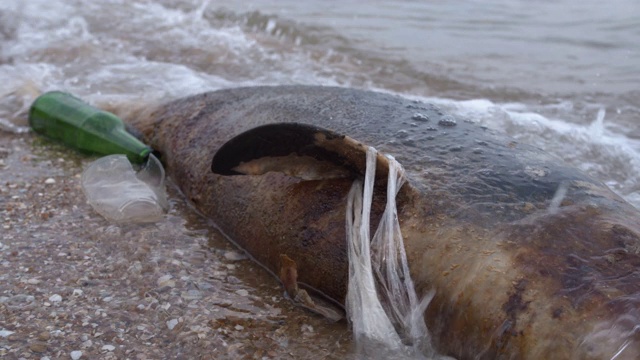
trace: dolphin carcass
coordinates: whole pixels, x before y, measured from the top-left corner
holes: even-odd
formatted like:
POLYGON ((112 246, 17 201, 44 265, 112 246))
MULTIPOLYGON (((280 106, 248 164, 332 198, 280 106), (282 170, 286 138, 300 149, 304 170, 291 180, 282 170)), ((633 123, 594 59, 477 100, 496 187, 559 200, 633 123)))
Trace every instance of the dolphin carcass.
MULTIPOLYGON (((230 89, 192 96, 128 116, 131 127, 161 154, 171 176, 191 202, 259 263, 277 274, 283 253, 296 263, 299 283, 343 303, 347 286, 347 259, 345 237, 345 203, 353 179, 364 174, 366 144, 395 157, 405 168, 408 180, 397 195, 398 214, 411 273, 418 294, 436 290, 425 316, 435 346, 440 352, 461 359, 640 359, 640 213, 604 185, 541 150, 515 141, 477 124, 447 115, 432 105, 380 93, 341 88, 302 86, 280 86, 230 89)), ((379 156, 372 212, 375 226, 384 208, 385 157, 379 156)))

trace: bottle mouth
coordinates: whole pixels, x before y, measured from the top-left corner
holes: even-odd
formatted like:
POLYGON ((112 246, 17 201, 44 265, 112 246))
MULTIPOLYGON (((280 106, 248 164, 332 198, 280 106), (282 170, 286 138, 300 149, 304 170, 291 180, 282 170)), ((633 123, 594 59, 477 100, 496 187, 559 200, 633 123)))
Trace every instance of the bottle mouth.
POLYGON ((151 147, 147 147, 139 153, 139 157, 142 159, 142 163, 144 163, 148 161, 148 157, 153 154, 153 150, 151 147))

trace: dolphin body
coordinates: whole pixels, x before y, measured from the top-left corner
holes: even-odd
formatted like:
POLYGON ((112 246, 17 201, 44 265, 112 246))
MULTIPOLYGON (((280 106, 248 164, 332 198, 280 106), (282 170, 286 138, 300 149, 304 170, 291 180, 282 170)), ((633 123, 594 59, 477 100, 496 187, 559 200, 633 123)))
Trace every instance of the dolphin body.
MULTIPOLYGON (((348 281, 345 233, 346 196, 354 178, 364 173, 365 144, 395 157, 406 168, 407 181, 397 196, 398 213, 411 272, 418 294, 436 290, 425 316, 435 347, 442 353, 462 359, 640 359, 640 213, 605 186, 537 148, 520 143, 474 123, 446 115, 432 105, 380 93, 342 88, 303 86, 278 86, 229 89, 188 97, 125 117, 138 134, 161 154, 169 173, 195 207, 214 222, 227 236, 273 273, 278 273, 281 254, 296 262, 299 282, 343 304, 348 281)), ((372 225, 376 225, 385 203, 385 158, 379 156, 372 225)))

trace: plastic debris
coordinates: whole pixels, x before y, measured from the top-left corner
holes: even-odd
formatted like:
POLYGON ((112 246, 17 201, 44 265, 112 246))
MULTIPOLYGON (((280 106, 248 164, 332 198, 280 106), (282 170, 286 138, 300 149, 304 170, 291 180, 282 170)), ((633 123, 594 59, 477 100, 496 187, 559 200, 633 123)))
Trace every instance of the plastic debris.
POLYGON ((108 220, 120 223, 142 223, 155 222, 161 219, 168 208, 168 204, 164 187, 164 170, 158 159, 149 154, 149 160, 137 173, 125 155, 111 155, 99 159, 90 164, 82 174, 82 186, 88 202, 97 212, 108 220))

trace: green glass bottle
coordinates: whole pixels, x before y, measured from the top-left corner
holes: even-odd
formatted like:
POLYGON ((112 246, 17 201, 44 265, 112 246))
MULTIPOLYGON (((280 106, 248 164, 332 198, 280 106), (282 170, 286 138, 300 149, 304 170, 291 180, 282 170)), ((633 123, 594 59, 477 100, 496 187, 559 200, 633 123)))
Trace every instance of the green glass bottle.
POLYGON ((125 154, 132 163, 143 163, 152 150, 126 131, 122 120, 113 114, 96 108, 67 93, 56 91, 52 91, 39 96, 32 105, 29 112, 29 122, 34 131, 50 138, 60 141, 66 145, 81 151, 105 155, 116 154, 125 154))

